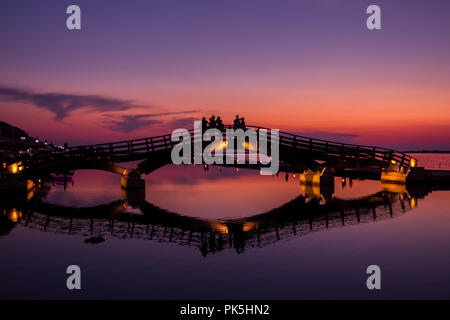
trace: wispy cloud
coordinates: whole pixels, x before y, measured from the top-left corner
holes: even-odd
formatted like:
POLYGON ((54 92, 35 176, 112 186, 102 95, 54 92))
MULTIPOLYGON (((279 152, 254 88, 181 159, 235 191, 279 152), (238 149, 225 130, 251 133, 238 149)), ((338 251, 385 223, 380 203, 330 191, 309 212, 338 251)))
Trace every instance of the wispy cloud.
POLYGON ((200 119, 199 118, 189 117, 175 117, 168 121, 167 124, 169 126, 172 128, 179 128, 190 129, 194 127, 194 121, 200 121, 200 119))
POLYGON ((105 127, 115 131, 126 133, 132 132, 151 125, 163 125, 171 130, 175 128, 183 128, 187 126, 192 127, 193 125, 193 121, 198 119, 191 117, 180 117, 180 115, 188 114, 197 112, 200 110, 187 110, 180 112, 166 112, 146 114, 125 115, 115 114, 106 114, 103 123, 105 127), (176 114, 176 118, 164 119, 165 116, 170 116, 176 114))
POLYGON ((138 115, 125 115, 116 120, 110 120, 107 122, 105 122, 105 126, 110 129, 115 131, 119 131, 124 133, 128 133, 142 128, 151 125, 160 124, 162 120, 153 119, 149 119, 149 115, 140 114, 138 115))
POLYGON ((0 101, 4 101, 23 102, 32 104, 38 107, 46 109, 55 114, 56 118, 60 120, 65 118, 72 112, 78 109, 87 108, 102 112, 126 110, 133 108, 151 108, 151 106, 136 105, 132 101, 105 97, 97 95, 83 95, 60 93, 37 93, 30 90, 0 86, 0 101))

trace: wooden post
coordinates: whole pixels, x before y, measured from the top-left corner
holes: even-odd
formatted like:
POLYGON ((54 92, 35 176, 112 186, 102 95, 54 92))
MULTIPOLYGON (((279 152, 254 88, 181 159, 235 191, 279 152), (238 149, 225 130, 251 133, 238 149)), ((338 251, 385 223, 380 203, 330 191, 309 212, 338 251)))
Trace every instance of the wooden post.
POLYGON ((113 156, 114 158, 113 153, 114 155, 113 147, 112 143, 109 143, 109 150, 110 156, 110 160, 113 160, 113 156))
POLYGON ((356 167, 359 167, 359 146, 357 146, 356 151, 356 167))
POLYGON ((372 156, 372 163, 376 162, 375 161, 376 155, 376 147, 373 147, 372 153, 373 151, 372 156))
POLYGON ((150 153, 149 148, 148 138, 145 139, 147 154, 149 154, 150 153))

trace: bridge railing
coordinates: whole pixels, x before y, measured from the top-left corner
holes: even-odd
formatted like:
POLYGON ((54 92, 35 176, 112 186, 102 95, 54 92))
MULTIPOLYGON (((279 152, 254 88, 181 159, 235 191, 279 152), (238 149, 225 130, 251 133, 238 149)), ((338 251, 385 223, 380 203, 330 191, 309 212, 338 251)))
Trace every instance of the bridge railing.
MULTIPOLYGON (((305 154, 309 154, 317 160, 322 161, 353 159, 357 166, 359 161, 385 167, 389 166, 392 162, 406 169, 411 166, 412 157, 406 154, 391 149, 369 146, 342 143, 307 137, 287 132, 279 131, 279 138, 280 148, 284 147, 305 154)), ((64 151, 57 153, 47 153, 34 155, 32 160, 35 162, 44 163, 52 160, 77 159, 83 158, 88 159, 101 159, 115 161, 130 161, 129 159, 144 157, 148 154, 159 151, 168 150, 178 143, 171 140, 171 134, 167 134, 148 138, 120 141, 111 143, 104 143, 85 146, 70 147, 64 151)), ((257 126, 245 126, 249 128, 256 130, 258 135, 261 129, 267 131, 267 138, 270 143, 271 136, 271 129, 257 126)), ((192 142, 202 139, 199 137, 193 137, 194 129, 188 130, 191 135, 192 142)), ((230 125, 225 125, 224 129, 235 129, 230 125)))
MULTIPOLYGON (((413 158, 407 154, 400 152, 391 149, 371 146, 343 143, 314 138, 307 137, 296 134, 279 131, 279 136, 280 146, 285 146, 313 154, 321 160, 326 161, 332 159, 338 159, 353 158, 356 162, 361 161, 367 161, 377 165, 382 164, 385 168, 392 164, 397 164, 404 169, 408 169, 412 164, 413 158)), ((268 139, 270 142, 270 129, 258 126, 246 126, 246 128, 251 128, 259 132, 259 130, 266 130, 268 139)), ((227 128, 233 128, 233 126, 224 126, 227 128)))

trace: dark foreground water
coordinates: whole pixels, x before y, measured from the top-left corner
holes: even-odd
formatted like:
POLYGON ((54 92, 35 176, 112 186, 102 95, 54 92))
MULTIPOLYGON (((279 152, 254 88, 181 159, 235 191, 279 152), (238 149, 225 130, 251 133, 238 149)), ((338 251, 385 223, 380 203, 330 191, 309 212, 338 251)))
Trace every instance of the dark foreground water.
MULTIPOLYGON (((298 175, 260 176, 258 171, 211 167, 207 172, 202 168, 166 166, 147 176, 146 195, 124 194, 120 187, 120 177, 110 173, 86 170, 77 171, 66 187, 55 182, 43 185, 39 192, 24 198, 2 198, 0 210, 0 299, 32 298, 169 299, 227 299, 382 298, 450 298, 450 192, 436 186, 418 186, 414 188, 383 184, 379 181, 364 181, 336 178, 334 188, 314 188, 301 185, 298 175), (82 291, 69 291, 66 286, 66 267, 73 264, 80 266, 82 274, 82 291), (366 286, 366 268, 373 263, 381 267, 381 290, 368 290, 366 286), (100 235, 105 240, 95 244, 84 241, 100 235)), ((437 169, 450 169, 450 155, 417 155, 420 164, 437 169)))

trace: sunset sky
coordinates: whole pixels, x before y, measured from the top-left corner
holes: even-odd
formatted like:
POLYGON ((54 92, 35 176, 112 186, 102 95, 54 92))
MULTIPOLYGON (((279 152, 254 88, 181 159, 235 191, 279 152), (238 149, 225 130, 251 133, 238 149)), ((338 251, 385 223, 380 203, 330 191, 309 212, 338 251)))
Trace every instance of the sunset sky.
POLYGON ((375 145, 400 149, 450 149, 450 0, 369 0, 154 0, 114 1, 106 0, 46 1, 1 0, 0 5, 0 120, 22 128, 32 135, 58 143, 83 144, 137 138, 167 133, 178 127, 192 127, 192 120, 213 114, 220 115, 229 124, 237 113, 245 117, 247 123, 339 141, 375 145), (81 6, 82 30, 71 31, 66 28, 66 7, 72 4, 81 6), (366 9, 371 3, 381 6, 382 30, 366 29, 366 9))

